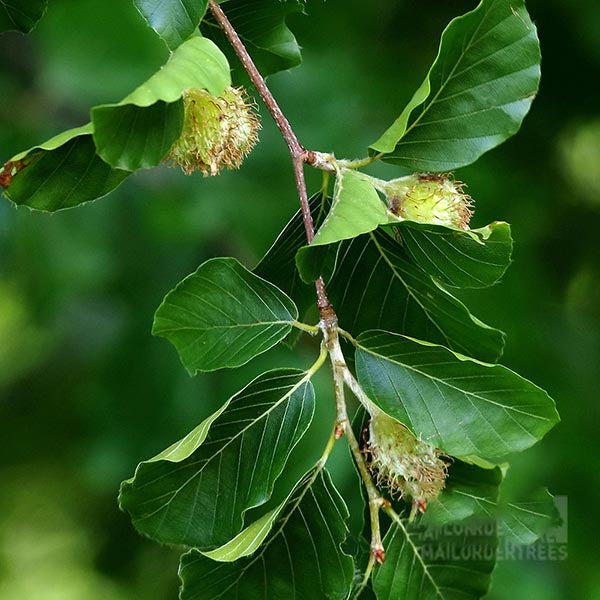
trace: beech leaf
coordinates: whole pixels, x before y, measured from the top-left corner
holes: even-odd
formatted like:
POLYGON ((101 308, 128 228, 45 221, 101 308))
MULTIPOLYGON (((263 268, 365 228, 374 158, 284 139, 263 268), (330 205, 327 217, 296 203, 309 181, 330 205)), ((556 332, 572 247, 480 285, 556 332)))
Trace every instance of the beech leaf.
POLYGON ((28 33, 34 29, 38 22, 43 16, 47 8, 47 0, 0 0, 0 32, 9 31, 19 31, 23 33, 28 33))
POLYGON ((522 0, 483 0, 474 10, 453 20, 443 32, 438 55, 426 78, 396 121, 371 147, 372 153, 384 153, 383 160, 402 166, 412 172, 419 170, 437 172, 446 171, 472 163, 482 154, 498 145, 517 132, 537 92, 540 79, 540 49, 536 30, 522 0))
POLYGON ((326 471, 316 470, 307 475, 297 486, 280 519, 256 553, 239 561, 215 563, 197 550, 192 550, 182 557, 180 569, 182 584, 180 600, 252 600, 259 598, 266 600, 296 599, 327 600, 345 600, 350 589, 354 572, 352 558, 344 553, 340 547, 346 537, 347 508, 326 471))
POLYGON ((276 287, 249 271, 234 258, 215 258, 205 262, 195 272, 184 279, 168 294, 156 312, 152 331, 154 335, 165 337, 174 344, 183 363, 190 373, 240 366, 269 349, 287 336, 298 317, 298 311, 292 300, 276 287))
POLYGON ((501 279, 511 262, 512 244, 510 225, 502 222, 496 222, 482 228, 466 231, 453 230, 445 227, 404 222, 398 228, 409 257, 421 268, 444 285, 460 288, 481 288, 493 285, 501 279))
POLYGON ((208 0, 134 0, 135 6, 147 22, 165 42, 171 50, 175 49, 192 35, 199 25, 207 9, 208 0))
POLYGON ((242 530, 245 512, 249 509, 264 504, 271 496, 275 480, 281 475, 291 452, 308 428, 314 412, 314 392, 310 379, 311 373, 290 369, 281 369, 262 374, 227 401, 221 409, 204 421, 184 438, 153 458, 139 465, 133 478, 121 484, 120 506, 129 513, 136 528, 143 533, 163 543, 185 544, 207 549, 227 543, 242 530))
POLYGON ((497 463, 508 454, 524 450, 539 441, 559 420, 553 401, 543 390, 505 367, 487 364, 458 355, 445 348, 384 331, 371 331, 361 334, 357 340, 356 365, 358 378, 370 399, 385 413, 403 423, 417 436, 450 455, 472 462, 474 458, 497 463))
POLYGON ((490 362, 496 362, 502 353, 504 341, 503 332, 486 325, 471 314, 463 303, 453 296, 428 274, 416 266, 404 248, 383 231, 377 230, 371 233, 341 243, 337 255, 335 274, 328 283, 328 294, 338 316, 340 326, 356 336, 369 329, 383 329, 441 344, 460 353, 490 362))

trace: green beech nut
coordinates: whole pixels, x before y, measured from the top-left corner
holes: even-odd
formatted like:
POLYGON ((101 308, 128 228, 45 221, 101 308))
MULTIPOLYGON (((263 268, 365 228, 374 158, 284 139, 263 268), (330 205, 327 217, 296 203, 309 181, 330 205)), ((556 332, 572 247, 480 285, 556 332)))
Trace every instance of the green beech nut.
POLYGON ((470 220, 473 213, 471 197, 463 191, 464 187, 463 183, 452 179, 451 175, 443 174, 416 174, 387 182, 385 190, 390 210, 395 214, 403 219, 416 222, 448 226, 463 229, 468 229, 470 220))
POLYGON ((260 122, 253 103, 249 99, 243 88, 227 87, 221 96, 215 97, 205 90, 191 89, 184 92, 184 122, 181 135, 171 148, 165 160, 170 163, 180 167, 187 175, 196 170, 202 171, 205 176, 214 176, 224 167, 230 169, 238 168, 257 142, 260 122))
POLYGON ((413 504, 413 517, 416 510, 424 513, 428 501, 435 499, 444 488, 448 464, 443 460, 446 456, 437 448, 415 437, 404 425, 379 410, 373 413, 368 426, 368 444, 367 449, 370 456, 369 465, 374 474, 378 487, 386 487, 392 496, 411 497, 413 504))

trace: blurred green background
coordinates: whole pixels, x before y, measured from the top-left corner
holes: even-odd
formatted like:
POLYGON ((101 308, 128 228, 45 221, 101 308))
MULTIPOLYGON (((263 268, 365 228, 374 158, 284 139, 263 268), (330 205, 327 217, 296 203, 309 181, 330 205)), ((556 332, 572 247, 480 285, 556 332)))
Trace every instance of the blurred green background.
MULTIPOLYGON (((165 293, 209 256, 232 255, 253 267, 296 208, 293 178, 285 146, 268 117, 264 117, 261 142, 240 171, 205 180, 163 168, 136 174, 112 195, 87 206, 49 216, 0 202, 0 530, 0 600, 175 600, 178 549, 164 548, 137 535, 115 501, 120 481, 132 475, 135 465, 183 435, 259 372, 273 366, 309 366, 316 349, 309 339, 292 352, 279 347, 238 370, 189 378, 168 342, 149 335, 153 313, 165 293)), ((475 227, 496 219, 512 222, 515 241, 514 263, 499 286, 464 296, 475 314, 509 333, 504 363, 548 390, 557 401, 563 422, 533 449, 514 459, 509 482, 516 494, 544 484, 555 494, 569 497, 568 561, 500 562, 491 599, 600 599, 599 523, 594 514, 598 499, 598 372, 600 365, 600 200, 600 3, 596 0, 530 0, 527 4, 539 28, 543 55, 542 90, 519 135, 458 173, 476 201, 475 227)), ((306 16, 294 16, 289 22, 303 47, 304 65, 272 77, 269 82, 304 145, 351 159, 365 155, 366 148, 397 115, 433 61, 442 29, 451 18, 474 7, 475 1, 309 0, 306 16)), ((165 62, 167 51, 127 0, 50 0, 49 12, 32 35, 0 35, 0 162, 61 130, 87 121, 90 105, 118 100, 165 62)), ((356 492, 343 452, 338 451, 339 485, 348 497, 356 492)), ((328 386, 319 385, 321 429, 328 429, 328 386)), ((318 189, 320 174, 308 173, 311 190, 318 189)), ((374 171, 393 178, 393 166, 374 171)))

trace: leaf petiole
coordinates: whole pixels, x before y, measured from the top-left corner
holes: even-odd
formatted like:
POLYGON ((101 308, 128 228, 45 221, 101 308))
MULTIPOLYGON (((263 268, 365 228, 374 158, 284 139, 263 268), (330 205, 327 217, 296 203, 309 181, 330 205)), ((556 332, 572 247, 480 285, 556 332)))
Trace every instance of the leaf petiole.
POLYGON ((320 353, 317 359, 311 367, 307 370, 306 375, 306 379, 309 379, 319 370, 326 360, 328 355, 328 351, 326 345, 322 342, 320 353))
POLYGON ((350 160, 341 160, 337 161, 337 164, 340 168, 357 169, 367 166, 380 159, 384 155, 385 154, 381 152, 362 159, 350 160))
POLYGON ((292 322, 292 326, 296 327, 296 328, 308 333, 313 336, 318 334, 321 330, 318 325, 311 325, 297 321, 292 322))
POLYGON ((343 329, 338 327, 338 331, 340 335, 346 339, 352 344, 356 347, 357 345, 356 339, 348 332, 343 329))

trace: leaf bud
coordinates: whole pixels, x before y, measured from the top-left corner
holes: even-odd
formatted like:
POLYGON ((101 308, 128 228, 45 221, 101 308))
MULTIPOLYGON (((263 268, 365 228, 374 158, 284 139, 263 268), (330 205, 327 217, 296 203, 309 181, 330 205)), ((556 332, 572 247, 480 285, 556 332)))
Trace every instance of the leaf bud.
POLYGON ((186 90, 183 95, 184 109, 184 122, 181 135, 171 148, 165 160, 180 167, 187 175, 196 170, 201 170, 205 176, 214 176, 224 167, 230 169, 238 168, 257 142, 260 123, 256 108, 242 87, 227 87, 221 96, 215 97, 205 90, 193 89, 186 90))

